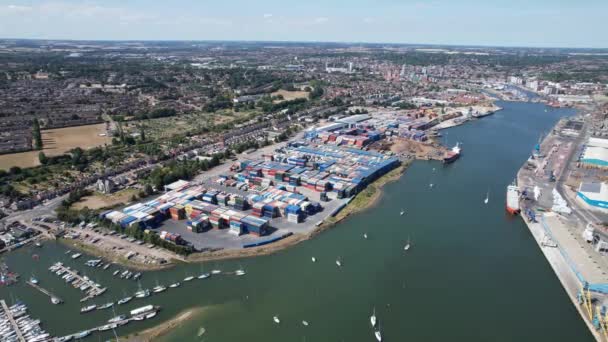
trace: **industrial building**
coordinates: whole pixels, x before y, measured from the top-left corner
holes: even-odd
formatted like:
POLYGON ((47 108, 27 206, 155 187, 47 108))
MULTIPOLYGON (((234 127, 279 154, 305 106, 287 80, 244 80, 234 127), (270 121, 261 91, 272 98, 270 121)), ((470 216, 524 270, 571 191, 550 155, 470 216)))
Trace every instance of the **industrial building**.
POLYGON ((591 209, 599 210, 604 211, 608 211, 608 185, 603 182, 601 183, 581 183, 577 193, 577 197, 583 202, 591 209))
POLYGON ((608 167, 608 139, 596 138, 591 137, 588 141, 584 149, 583 153, 581 157, 581 163, 582 163, 588 166, 595 167, 604 168, 608 167))

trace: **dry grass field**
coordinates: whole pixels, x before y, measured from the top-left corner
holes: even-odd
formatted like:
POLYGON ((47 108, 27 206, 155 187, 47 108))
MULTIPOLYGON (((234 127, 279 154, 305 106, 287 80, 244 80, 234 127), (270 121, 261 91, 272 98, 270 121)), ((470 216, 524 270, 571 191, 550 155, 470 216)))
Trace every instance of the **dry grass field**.
MULTIPOLYGON (((106 134, 105 123, 93 125, 81 126, 44 130, 42 131, 43 147, 43 152, 48 156, 55 156, 60 155, 76 147, 80 147, 86 149, 111 143, 111 137, 105 136, 101 136, 98 134, 106 134)), ((38 155, 40 151, 29 151, 18 153, 0 155, 0 169, 8 170, 10 167, 17 166, 24 168, 31 167, 39 165, 38 155)))
POLYGON ((309 94, 308 92, 304 91, 289 91, 281 89, 275 92, 271 93, 272 96, 282 95, 284 99, 281 101, 275 101, 275 103, 280 103, 278 102, 293 100, 299 98, 308 98, 309 94))
POLYGON ((127 189, 108 195, 99 193, 95 193, 94 195, 84 197, 78 202, 73 204, 73 208, 77 209, 81 209, 87 207, 90 209, 99 209, 129 202, 132 195, 133 195, 139 192, 134 189, 127 189))

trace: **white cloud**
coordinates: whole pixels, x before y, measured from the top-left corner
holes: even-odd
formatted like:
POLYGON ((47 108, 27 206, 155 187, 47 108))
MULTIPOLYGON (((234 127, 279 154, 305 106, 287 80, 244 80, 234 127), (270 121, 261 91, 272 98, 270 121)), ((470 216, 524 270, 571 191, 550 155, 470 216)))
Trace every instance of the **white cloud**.
POLYGON ((267 13, 262 15, 264 16, 263 17, 266 19, 270 18, 274 15, 273 14, 267 13))
POLYGON ((324 23, 329 21, 329 18, 325 17, 318 17, 313 20, 317 23, 324 23))

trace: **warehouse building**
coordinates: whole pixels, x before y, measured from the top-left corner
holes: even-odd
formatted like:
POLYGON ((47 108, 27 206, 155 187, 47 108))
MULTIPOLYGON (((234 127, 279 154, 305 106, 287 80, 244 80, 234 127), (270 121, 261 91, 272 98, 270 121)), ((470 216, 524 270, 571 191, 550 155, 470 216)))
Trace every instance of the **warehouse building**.
POLYGON ((594 138, 589 138, 584 150, 581 158, 581 162, 587 166, 603 168, 608 168, 608 139, 594 138))
POLYGON ((581 183, 581 184, 577 193, 577 198, 587 205, 591 209, 604 211, 608 212, 608 184, 601 182, 603 183, 581 183))

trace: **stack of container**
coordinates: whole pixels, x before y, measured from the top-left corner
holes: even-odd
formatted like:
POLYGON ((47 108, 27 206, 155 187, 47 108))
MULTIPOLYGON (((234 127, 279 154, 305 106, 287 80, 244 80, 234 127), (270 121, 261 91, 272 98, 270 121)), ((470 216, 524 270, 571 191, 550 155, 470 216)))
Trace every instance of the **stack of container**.
POLYGON ((181 244, 182 242, 181 235, 179 234, 175 234, 164 231, 161 231, 160 236, 161 239, 164 240, 172 242, 176 244, 181 244))
POLYGON ((263 215, 263 209, 265 204, 262 202, 257 202, 252 205, 252 215, 258 217, 262 217, 263 215))
POLYGON ((180 220, 185 218, 185 210, 184 206, 177 204, 176 205, 170 208, 169 211, 170 215, 173 220, 180 220))
POLYGON ((217 204, 217 192, 215 191, 209 191, 203 195, 202 200, 208 203, 215 204, 217 204))
POLYGON ((262 236, 266 234, 268 229, 268 221, 262 218, 258 218, 249 215, 242 218, 241 221, 242 227, 248 232, 253 235, 262 236))
POLYGON ((196 233, 200 233, 204 231, 210 225, 208 216, 204 214, 201 214, 188 221, 188 230, 189 230, 196 233))

